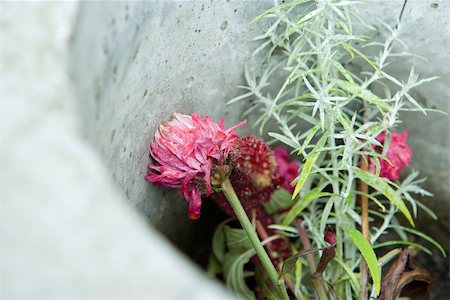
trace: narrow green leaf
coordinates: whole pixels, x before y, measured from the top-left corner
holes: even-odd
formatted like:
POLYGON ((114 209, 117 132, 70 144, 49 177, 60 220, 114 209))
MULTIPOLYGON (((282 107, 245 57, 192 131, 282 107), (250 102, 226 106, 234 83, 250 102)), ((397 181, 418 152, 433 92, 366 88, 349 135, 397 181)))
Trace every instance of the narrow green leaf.
POLYGON ((360 289, 359 288, 359 281, 356 275, 352 270, 350 266, 349 266, 339 258, 335 256, 334 260, 339 263, 344 270, 348 275, 350 280, 350 283, 354 291, 354 294, 359 294, 360 289))
POLYGON ((252 20, 251 23, 253 23, 259 20, 265 16, 275 11, 286 8, 309 2, 313 0, 298 0, 300 1, 296 1, 289 3, 283 4, 272 8, 264 12, 263 14, 259 15, 252 20))
POLYGON ((314 200, 321 197, 332 196, 336 195, 335 194, 324 192, 317 191, 317 189, 314 189, 304 197, 298 200, 283 218, 280 225, 287 226, 293 222, 298 215, 314 200))
POLYGON ((414 221, 405 203, 392 187, 384 180, 382 178, 378 177, 373 174, 358 168, 359 169, 355 169, 355 176, 369 185, 381 193, 387 198, 394 203, 394 204, 403 214, 413 227, 415 226, 414 221))
POLYGON ((349 72, 345 68, 342 64, 337 61, 332 61, 333 64, 336 68, 344 77, 348 82, 354 83, 354 81, 349 72))
POLYGON ((268 226, 269 229, 273 229, 274 230, 278 233, 285 236, 290 237, 298 237, 298 233, 297 229, 293 227, 280 225, 274 224, 268 226))
POLYGON ((378 259, 378 263, 381 268, 388 263, 396 256, 400 253, 401 253, 402 249, 401 248, 397 248, 390 251, 378 259))
POLYGON ((371 60, 365 55, 360 51, 352 46, 348 44, 343 44, 343 46, 351 55, 353 51, 354 52, 364 60, 372 67, 374 68, 376 72, 380 75, 382 75, 380 70, 379 69, 372 60, 371 60))
POLYGON ((350 227, 344 227, 343 229, 346 234, 350 237, 353 242, 357 247, 361 253, 370 271, 374 286, 378 294, 380 293, 381 279, 381 274, 380 269, 378 265, 378 260, 375 253, 370 244, 363 236, 359 231, 350 227))
POLYGON ((396 228, 411 233, 420 237, 434 245, 443 255, 445 257, 447 257, 446 253, 442 246, 436 241, 427 235, 417 230, 409 228, 403 226, 393 225, 388 226, 391 228, 396 228))
POLYGON ((315 135, 318 130, 319 130, 320 126, 319 124, 317 125, 316 125, 310 129, 310 132, 306 137, 301 147, 295 150, 298 154, 299 156, 309 145, 309 144, 315 135))
POLYGON ((225 241, 224 226, 224 222, 217 227, 213 236, 212 243, 212 250, 213 254, 218 261, 222 263, 224 258, 225 252, 225 241))
POLYGON ((390 241, 382 243, 376 245, 375 244, 373 248, 376 249, 388 246, 399 245, 406 245, 415 247, 420 249, 426 253, 430 255, 432 255, 432 253, 429 249, 424 246, 420 244, 408 241, 405 241, 399 240, 397 241, 390 241))
POLYGON ((346 81, 338 79, 334 79, 334 81, 338 87, 349 93, 353 94, 356 97, 358 97, 366 101, 371 104, 375 105, 381 109, 385 111, 390 111, 391 107, 388 103, 385 102, 380 98, 368 90, 363 88, 357 84, 353 82, 346 81))
POLYGON ((288 273, 296 266, 296 262, 302 257, 311 253, 314 253, 320 251, 319 247, 314 249, 306 250, 297 253, 285 260, 283 263, 282 269, 279 277, 281 278, 288 273))
POLYGON ((289 146, 293 148, 295 148, 298 146, 296 142, 295 142, 291 139, 281 134, 273 132, 269 132, 268 135, 276 139, 289 146))
POLYGON ((296 261, 295 270, 295 274, 296 286, 300 286, 301 281, 303 273, 302 266, 302 260, 301 258, 296 261))
POLYGON ((374 201, 374 202, 377 206, 381 208, 382 212, 386 212, 386 207, 375 197, 369 194, 364 193, 362 192, 356 191, 355 193, 358 195, 363 195, 367 197, 371 200, 374 201))
POLYGON ((255 254, 255 250, 251 249, 243 253, 235 254, 227 253, 225 257, 224 266, 224 270, 225 280, 228 287, 232 290, 236 292, 240 299, 255 299, 254 293, 249 289, 245 282, 244 265, 249 262, 250 258, 255 254))
POLYGON ((292 195, 292 199, 294 199, 298 194, 305 183, 316 161, 320 154, 320 150, 325 144, 327 140, 328 136, 324 134, 317 143, 314 148, 308 155, 304 164, 301 169, 300 174, 297 178, 297 182, 294 191, 292 195))
POLYGON ((322 212, 322 217, 320 222, 319 231, 321 232, 325 232, 325 227, 327 223, 328 219, 330 215, 331 210, 334 204, 334 199, 332 198, 330 198, 327 202, 322 212))

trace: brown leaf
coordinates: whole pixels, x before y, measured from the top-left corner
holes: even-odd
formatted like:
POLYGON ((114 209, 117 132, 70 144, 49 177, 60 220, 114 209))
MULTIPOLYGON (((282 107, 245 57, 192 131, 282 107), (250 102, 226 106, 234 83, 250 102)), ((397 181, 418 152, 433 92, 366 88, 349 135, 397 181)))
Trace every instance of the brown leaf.
POLYGON ((381 300, 393 300, 399 297, 408 297, 412 300, 422 300, 429 299, 431 290, 431 275, 423 268, 416 263, 415 258, 417 254, 417 250, 413 248, 407 248, 402 251, 396 261, 391 267, 382 282, 380 296, 376 299, 381 300))
POLYGON ((333 246, 334 247, 326 248, 324 249, 321 257, 319 262, 317 266, 316 272, 312 275, 315 276, 320 276, 324 271, 329 262, 334 258, 335 254, 335 247, 333 246))

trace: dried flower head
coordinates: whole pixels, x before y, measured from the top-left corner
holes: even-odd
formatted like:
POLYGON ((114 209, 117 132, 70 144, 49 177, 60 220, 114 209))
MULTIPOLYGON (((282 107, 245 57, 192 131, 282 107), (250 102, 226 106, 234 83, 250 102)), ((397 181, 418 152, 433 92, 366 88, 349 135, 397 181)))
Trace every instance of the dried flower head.
MULTIPOLYGON (((380 164, 380 177, 387 178, 393 181, 399 180, 399 176, 404 166, 408 166, 412 159, 412 154, 411 149, 406 140, 409 132, 405 131, 401 133, 391 132, 390 135, 391 138, 388 150, 387 149, 386 156, 390 162, 379 158, 380 164)), ((381 143, 385 143, 386 137, 386 133, 383 132, 375 139, 381 143)), ((372 161, 370 164, 370 171, 375 174, 376 168, 375 163, 372 161)), ((380 153, 382 152, 382 149, 375 149, 380 153)))
POLYGON ((215 164, 222 165, 227 158, 231 148, 238 137, 233 131, 247 122, 245 120, 225 131, 224 122, 222 118, 218 124, 208 116, 202 117, 195 113, 192 116, 174 113, 169 121, 164 122, 160 125, 150 146, 150 154, 156 164, 148 164, 148 173, 145 179, 157 184, 168 187, 179 188, 181 192, 189 203, 188 215, 192 219, 200 218, 201 196, 204 192, 207 196, 212 193, 211 182, 211 171, 215 164))
MULTIPOLYGON (((276 160, 272 151, 263 140, 254 136, 247 136, 237 139, 230 151, 229 157, 232 168, 232 172, 229 178, 241 203, 249 215, 252 209, 258 207, 269 200, 273 192, 280 187, 282 180, 278 172, 276 160)), ((215 202, 230 216, 234 215, 232 210, 222 193, 214 195, 215 202)))
POLYGON ((291 183, 298 175, 299 165, 297 161, 292 160, 287 150, 283 147, 275 147, 273 150, 276 161, 278 165, 279 174, 283 180, 281 187, 287 190, 293 192, 294 188, 291 183))

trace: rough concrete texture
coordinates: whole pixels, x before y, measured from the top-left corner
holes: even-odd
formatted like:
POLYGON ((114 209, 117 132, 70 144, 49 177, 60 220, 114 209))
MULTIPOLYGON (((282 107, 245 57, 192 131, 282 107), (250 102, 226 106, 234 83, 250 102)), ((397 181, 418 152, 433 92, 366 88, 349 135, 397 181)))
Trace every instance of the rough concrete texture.
POLYGON ((243 82, 243 66, 252 49, 250 40, 260 31, 249 23, 250 19, 265 8, 264 4, 252 5, 248 2, 208 1, 152 1, 147 2, 113 3, 104 4, 83 3, 80 8, 76 27, 72 43, 73 77, 80 101, 87 136, 108 164, 111 174, 129 202, 150 219, 152 223, 181 248, 192 256, 196 250, 192 245, 194 240, 205 243, 199 239, 208 224, 204 223, 209 216, 205 213, 197 223, 186 218, 187 204, 175 191, 156 187, 143 179, 149 159, 149 145, 160 122, 169 118, 172 112, 208 114, 217 120, 223 116, 227 127, 239 121, 240 106, 226 107, 225 102, 241 92, 235 87, 243 82))
POLYGON ((80 123, 67 73, 68 59, 67 42, 77 3, 0 3, 0 98, 1 102, 0 201, 0 299, 227 299, 231 298, 221 287, 207 279, 154 230, 148 227, 135 210, 126 205, 111 183, 111 172, 106 169, 98 154, 82 139, 79 131, 80 123))

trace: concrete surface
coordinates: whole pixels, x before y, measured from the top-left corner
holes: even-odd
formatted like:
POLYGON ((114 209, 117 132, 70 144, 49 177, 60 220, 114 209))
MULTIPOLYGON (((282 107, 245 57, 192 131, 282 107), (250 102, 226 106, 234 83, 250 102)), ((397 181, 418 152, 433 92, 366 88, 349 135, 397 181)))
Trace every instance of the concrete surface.
POLYGON ((210 217, 205 213, 198 223, 186 218, 187 204, 175 191, 163 188, 157 188, 143 179, 149 159, 148 154, 149 146, 159 122, 169 119, 172 112, 208 114, 217 120, 221 117, 225 118, 228 126, 238 122, 241 111, 239 106, 225 107, 225 102, 241 92, 235 87, 243 82, 243 64, 252 51, 250 39, 258 33, 257 28, 249 25, 251 17, 264 10, 264 5, 250 5, 246 2, 210 1, 154 1, 150 2, 111 3, 103 4, 89 2, 81 4, 72 44, 72 72, 87 137, 94 145, 108 165, 111 175, 129 202, 150 219, 153 224, 189 255, 196 255, 192 245, 208 224, 200 225, 210 217))

